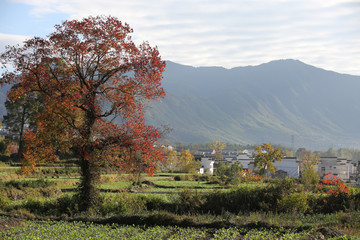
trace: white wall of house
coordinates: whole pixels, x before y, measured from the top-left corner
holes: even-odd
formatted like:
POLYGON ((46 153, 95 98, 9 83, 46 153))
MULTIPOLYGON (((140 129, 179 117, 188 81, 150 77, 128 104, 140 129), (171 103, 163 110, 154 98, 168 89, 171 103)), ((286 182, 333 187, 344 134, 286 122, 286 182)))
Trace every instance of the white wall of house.
POLYGON ((293 177, 298 178, 299 176, 299 164, 296 159, 295 157, 285 157, 287 158, 283 158, 281 162, 274 162, 274 166, 278 167, 277 168, 277 170, 281 170, 287 172, 289 176, 289 177, 293 177))
POLYGON ((202 157, 201 160, 201 164, 202 168, 204 168, 205 173, 213 174, 214 172, 214 165, 215 161, 211 158, 207 157, 202 157))
POLYGON ((321 177, 328 173, 330 173, 337 176, 343 181, 349 181, 351 172, 353 171, 352 165, 353 165, 349 160, 341 158, 333 157, 322 157, 317 165, 317 169, 321 177))

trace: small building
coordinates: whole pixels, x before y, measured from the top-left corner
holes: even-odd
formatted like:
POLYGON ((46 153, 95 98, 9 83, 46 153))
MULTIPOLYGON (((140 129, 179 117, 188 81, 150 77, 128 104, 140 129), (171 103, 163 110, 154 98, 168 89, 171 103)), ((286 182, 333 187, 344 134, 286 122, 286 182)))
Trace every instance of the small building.
POLYGON ((317 170, 321 178, 322 177, 326 174, 330 173, 338 177, 343 181, 346 182, 350 182, 350 175, 354 176, 355 175, 357 174, 355 165, 351 160, 347 160, 346 158, 328 157, 321 157, 319 162, 317 165, 317 170))
POLYGON ((242 154, 238 154, 238 156, 236 158, 236 162, 237 162, 243 166, 243 169, 248 169, 246 170, 253 169, 253 167, 254 159, 250 157, 249 156, 249 155, 245 153, 240 153, 242 154))
POLYGON ((204 170, 203 171, 204 173, 213 174, 214 172, 214 166, 215 160, 212 159, 214 158, 206 157, 202 157, 201 160, 201 166, 204 170))
POLYGON ((289 177, 293 177, 298 178, 299 176, 299 163, 298 163, 296 158, 294 157, 284 157, 281 162, 274 162, 274 166, 278 167, 277 168, 277 171, 282 171, 287 173, 289 177))
POLYGON ((211 149, 199 149, 198 151, 197 149, 197 154, 208 156, 206 155, 213 155, 215 154, 215 150, 211 149))

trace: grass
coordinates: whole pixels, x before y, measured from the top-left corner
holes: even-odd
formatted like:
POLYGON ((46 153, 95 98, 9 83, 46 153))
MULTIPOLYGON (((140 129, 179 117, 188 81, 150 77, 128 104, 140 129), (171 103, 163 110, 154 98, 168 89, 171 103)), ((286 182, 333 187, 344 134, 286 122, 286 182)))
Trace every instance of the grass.
POLYGON ((98 186, 99 188, 110 189, 125 189, 132 186, 131 182, 125 181, 120 181, 116 182, 112 182, 100 184, 98 186))

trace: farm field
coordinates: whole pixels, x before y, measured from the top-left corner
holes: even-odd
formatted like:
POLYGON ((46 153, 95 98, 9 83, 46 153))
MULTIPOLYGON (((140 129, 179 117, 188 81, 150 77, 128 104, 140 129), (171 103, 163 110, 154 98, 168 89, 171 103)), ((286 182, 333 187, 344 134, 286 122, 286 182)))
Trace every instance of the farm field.
POLYGON ((270 229, 258 228, 260 229, 238 228, 234 227, 230 228, 213 229, 209 228, 195 228, 191 227, 185 228, 174 226, 166 227, 162 226, 146 227, 148 226, 122 225, 115 224, 107 225, 103 225, 91 223, 77 222, 67 222, 61 221, 57 222, 51 221, 26 221, 21 226, 17 226, 7 230, 0 232, 0 238, 5 240, 9 239, 100 239, 155 239, 191 239, 195 240, 200 239, 273 239, 307 239, 313 233, 314 229, 308 229, 300 231, 295 231, 291 229, 280 228, 270 229))
MULTIPOLYGON (((2 187, 0 193, 0 239, 41 239, 45 238, 58 239, 316 239, 324 237, 328 239, 360 239, 360 221, 359 202, 353 201, 339 210, 329 210, 322 199, 331 200, 325 193, 305 192, 300 184, 293 179, 257 181, 245 181, 234 184, 225 183, 215 176, 169 173, 155 173, 154 176, 141 175, 139 184, 133 184, 138 179, 128 174, 103 174, 98 185, 102 201, 100 206, 86 214, 78 211, 75 192, 80 178, 76 167, 63 167, 55 165, 51 167, 42 167, 31 175, 18 175, 19 167, 4 166, 0 168, 0 183, 2 187), (68 232, 66 238, 62 235, 64 231, 68 232)), ((350 186, 351 199, 358 199, 360 192, 359 188, 350 186)), ((335 198, 334 204, 339 204, 335 198)))

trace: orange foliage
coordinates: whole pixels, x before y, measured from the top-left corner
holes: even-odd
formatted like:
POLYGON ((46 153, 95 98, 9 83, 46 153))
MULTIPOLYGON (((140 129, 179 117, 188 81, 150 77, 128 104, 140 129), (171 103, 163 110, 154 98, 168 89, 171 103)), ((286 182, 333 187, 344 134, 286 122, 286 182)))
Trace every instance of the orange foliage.
POLYGON ((350 193, 348 188, 344 182, 342 182, 340 178, 336 176, 331 174, 332 173, 328 173, 323 177, 325 178, 321 180, 318 186, 318 191, 320 192, 324 192, 329 195, 334 195, 332 196, 337 197, 342 194, 348 194, 350 193))
POLYGON ((262 182, 264 179, 265 178, 261 175, 254 173, 252 169, 243 169, 242 171, 241 169, 240 175, 241 177, 243 182, 262 182))
POLYGON ((164 97, 165 93, 161 85, 162 74, 165 68, 165 64, 162 60, 156 47, 152 47, 146 42, 136 47, 130 36, 133 30, 128 25, 111 16, 107 17, 90 17, 80 20, 65 21, 60 25, 55 25, 56 30, 45 39, 36 37, 26 41, 22 47, 7 47, 7 51, 0 56, 1 63, 6 70, 0 78, 1 85, 8 84, 21 83, 19 88, 8 97, 15 98, 34 91, 42 98, 43 110, 37 117, 37 128, 33 131, 26 132, 24 138, 26 142, 23 161, 24 171, 32 170, 40 162, 56 161, 58 151, 68 151, 71 147, 81 160, 88 161, 95 166, 100 166, 107 160, 122 168, 130 170, 141 165, 147 173, 153 173, 156 162, 162 160, 162 156, 154 144, 161 135, 160 131, 153 127, 145 125, 143 110, 143 103, 149 100, 154 100, 164 97), (119 125, 111 122, 111 118, 118 118, 119 125), (134 156, 135 152, 141 155, 136 162, 134 156), (11 63, 14 68, 7 68, 11 63))

